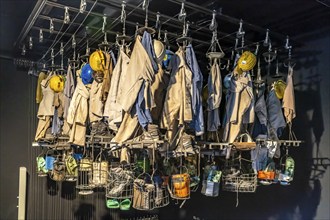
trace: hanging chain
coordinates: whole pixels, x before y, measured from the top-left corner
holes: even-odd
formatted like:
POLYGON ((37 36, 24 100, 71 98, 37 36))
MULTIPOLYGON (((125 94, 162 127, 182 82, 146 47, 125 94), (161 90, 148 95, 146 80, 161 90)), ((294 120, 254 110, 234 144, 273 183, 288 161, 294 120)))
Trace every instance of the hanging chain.
POLYGON ((216 12, 214 9, 212 15, 212 20, 210 25, 209 28, 211 31, 215 31, 217 28, 216 16, 216 12))
POLYGON ((64 20, 64 24, 68 24, 70 21, 69 10, 68 12, 69 8, 70 7, 65 6, 64 9, 65 7, 64 20))
POLYGON ((122 24, 123 22, 123 35, 125 35, 126 29, 125 30, 126 18, 126 10, 125 12, 126 3, 127 2, 123 1, 121 6, 122 6, 121 14, 121 18, 120 19, 122 24))
POLYGON ((267 29, 266 32, 265 40, 264 40, 263 44, 265 47, 269 46, 270 42, 269 33, 269 29, 267 29))
POLYGON ((54 25, 52 17, 50 20, 50 25, 49 32, 52 34, 54 30, 54 25))
POLYGON ((146 12, 145 23, 145 27, 148 27, 148 14, 149 0, 144 0, 142 6, 143 10, 147 11, 146 12))
POLYGON ((43 41, 43 32, 41 28, 39 31, 39 43, 42 43, 43 41))
POLYGON ((86 0, 81 0, 80 7, 79 13, 80 11, 80 13, 84 13, 86 9, 87 4, 86 0))

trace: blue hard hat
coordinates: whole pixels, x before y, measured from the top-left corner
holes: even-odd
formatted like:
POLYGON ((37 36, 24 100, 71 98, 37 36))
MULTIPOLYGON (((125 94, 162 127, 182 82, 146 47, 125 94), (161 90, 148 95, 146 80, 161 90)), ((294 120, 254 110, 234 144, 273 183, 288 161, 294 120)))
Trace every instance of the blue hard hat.
POLYGON ((172 51, 168 50, 166 50, 165 55, 163 59, 163 65, 165 68, 166 70, 168 66, 171 59, 174 54, 172 51))
POLYGON ((226 89, 229 89, 231 82, 232 74, 230 74, 232 73, 228 74, 224 77, 223 84, 226 89))
POLYGON ((91 64, 86 64, 82 67, 81 74, 81 78, 84 85, 89 84, 93 82, 93 70, 90 65, 91 64))

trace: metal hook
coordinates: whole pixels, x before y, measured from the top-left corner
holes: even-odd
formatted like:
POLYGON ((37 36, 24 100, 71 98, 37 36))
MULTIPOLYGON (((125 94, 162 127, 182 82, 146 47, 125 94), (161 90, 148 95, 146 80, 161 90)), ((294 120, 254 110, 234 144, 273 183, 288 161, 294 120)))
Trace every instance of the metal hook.
POLYGON ((39 43, 42 43, 43 41, 43 32, 41 28, 39 31, 39 43))
POLYGON ((269 47, 270 42, 269 33, 269 29, 266 29, 266 34, 265 39, 263 43, 263 46, 267 47, 268 45, 269 47))
POLYGON ((80 11, 80 13, 84 13, 86 9, 87 4, 86 0, 81 0, 80 7, 79 13, 80 11))
POLYGON ((64 51, 63 42, 61 42, 60 47, 60 55, 63 55, 64 51))
POLYGON ((70 7, 65 6, 64 9, 65 9, 64 18, 64 24, 68 24, 70 21, 69 10, 68 12, 69 8, 70 7))
POLYGON ((257 57, 257 55, 259 51, 259 46, 260 46, 258 42, 256 45, 256 48, 254 53, 257 57))
POLYGON ((243 29, 243 20, 241 19, 239 24, 239 28, 237 33, 236 36, 237 38, 241 38, 245 33, 243 29))
POLYGON ((135 39, 138 33, 139 25, 139 24, 140 23, 136 22, 136 26, 135 35, 135 39))
POLYGON ((51 52, 51 62, 52 68, 54 65, 54 60, 55 56, 54 55, 54 50, 52 47, 51 52))
POLYGON ((22 49, 21 55, 23 55, 23 57, 26 53, 26 49, 25 44, 23 44, 22 49))
POLYGON ((54 27, 53 18, 50 18, 50 25, 49 32, 52 33, 53 33, 54 29, 54 27))
POLYGON ((107 22, 107 17, 105 16, 103 16, 103 22, 102 29, 102 33, 105 33, 105 29, 107 22))
POLYGON ((121 23, 124 23, 126 19, 126 11, 125 13, 126 2, 124 1, 122 1, 121 7, 122 5, 121 16, 121 23))
POLYGON ((72 37, 72 48, 75 48, 76 46, 75 34, 73 34, 72 37))
POLYGON ((289 37, 288 35, 286 38, 286 42, 284 48, 288 50, 289 48, 290 50, 289 37))
POLYGON ((184 1, 183 1, 181 5, 181 9, 179 15, 178 16, 178 20, 182 22, 185 20, 186 16, 186 12, 184 6, 185 6, 184 1))
POLYGON ((213 31, 217 28, 216 16, 216 12, 214 9, 212 15, 212 20, 210 25, 209 28, 212 32, 213 31))
POLYGON ((31 35, 29 38, 29 49, 32 50, 33 46, 33 42, 32 37, 31 35))

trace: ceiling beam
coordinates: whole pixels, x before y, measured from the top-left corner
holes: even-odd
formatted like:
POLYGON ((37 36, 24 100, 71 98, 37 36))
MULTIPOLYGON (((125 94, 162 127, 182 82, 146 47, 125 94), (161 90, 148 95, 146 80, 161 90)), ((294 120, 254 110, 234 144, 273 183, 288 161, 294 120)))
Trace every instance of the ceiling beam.
POLYGON ((46 4, 47 0, 38 0, 35 6, 25 24, 17 40, 14 44, 14 47, 19 47, 19 45, 21 45, 23 40, 25 39, 35 22, 38 16, 41 12, 46 4))

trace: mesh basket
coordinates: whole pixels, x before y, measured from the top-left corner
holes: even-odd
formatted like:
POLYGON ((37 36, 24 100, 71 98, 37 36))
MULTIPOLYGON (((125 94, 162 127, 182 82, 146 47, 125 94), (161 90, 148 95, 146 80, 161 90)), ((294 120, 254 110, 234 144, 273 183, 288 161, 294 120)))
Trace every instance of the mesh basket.
POLYGON ((170 200, 169 193, 166 187, 162 186, 163 187, 156 187, 154 195, 155 196, 154 199, 155 202, 154 203, 155 208, 159 208, 164 207, 168 205, 170 200))
POLYGON ((156 188, 154 184, 152 183, 146 183, 145 180, 141 179, 135 179, 134 182, 134 189, 133 204, 133 208, 140 210, 153 210, 155 207, 155 197, 156 188))
POLYGON ((90 180, 92 185, 93 185, 96 187, 106 187, 106 186, 108 182, 108 162, 106 161, 103 161, 99 162, 93 162, 92 170, 93 174, 93 178, 90 180))
POLYGON ((78 174, 76 189, 78 189, 78 193, 81 195, 88 195, 93 193, 93 189, 96 187, 92 184, 91 183, 93 178, 92 167, 92 162, 90 159, 86 158, 82 159, 81 159, 79 163, 78 174))
POLYGON ((250 174, 243 174, 235 176, 233 175, 223 175, 222 182, 222 188, 224 191, 237 192, 254 192, 256 191, 257 183, 257 174, 252 173, 250 174))
POLYGON ((108 183, 106 186, 106 197, 109 198, 121 199, 132 198, 133 196, 133 183, 134 177, 133 172, 129 170, 125 170, 119 167, 115 168, 112 168, 109 173, 108 183))

